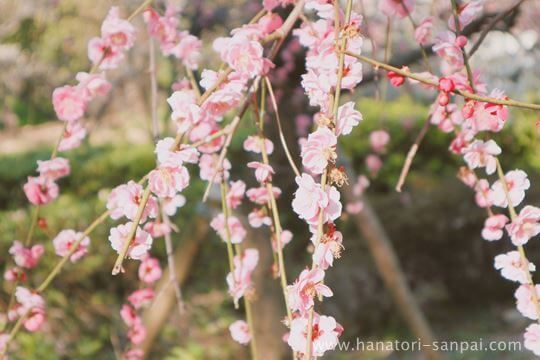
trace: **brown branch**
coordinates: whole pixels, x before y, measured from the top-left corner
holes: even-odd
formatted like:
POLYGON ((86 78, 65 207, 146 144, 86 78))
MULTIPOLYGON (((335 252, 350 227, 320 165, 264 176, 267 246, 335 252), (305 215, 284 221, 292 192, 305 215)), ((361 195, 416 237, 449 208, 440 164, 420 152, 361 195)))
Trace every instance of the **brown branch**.
MULTIPOLYGON (((456 89, 452 92, 465 98, 477 101, 495 104, 528 109, 540 111, 540 105, 538 104, 528 103, 510 99, 498 99, 479 95, 466 91, 456 89)), ((349 52, 345 52, 346 55, 351 56, 370 64, 376 68, 376 69, 381 68, 388 71, 392 71, 404 77, 410 78, 430 86, 438 87, 438 82, 426 78, 417 74, 409 72, 364 56, 349 52)))

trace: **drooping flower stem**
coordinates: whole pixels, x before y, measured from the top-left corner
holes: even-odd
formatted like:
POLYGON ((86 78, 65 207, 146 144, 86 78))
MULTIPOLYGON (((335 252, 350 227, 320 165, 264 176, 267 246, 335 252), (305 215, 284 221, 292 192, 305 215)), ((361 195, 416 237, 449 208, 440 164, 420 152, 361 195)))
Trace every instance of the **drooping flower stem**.
MULTIPOLYGON (((348 0, 346 5, 345 18, 340 33, 341 38, 338 42, 340 47, 336 50, 339 52, 336 87, 335 87, 332 111, 334 124, 337 122, 341 91, 341 87, 344 69, 343 70, 345 53, 347 46, 347 33, 343 27, 347 26, 350 22, 352 7, 352 0, 348 0)), ((313 305, 309 310, 308 319, 306 349, 306 359, 310 360, 311 358, 313 338, 312 340, 313 329, 314 307, 313 305)), ((323 235, 324 219, 324 212, 320 211, 317 226, 317 231, 314 244, 316 249, 323 235)), ((327 170, 324 170, 321 176, 321 181, 320 181, 322 190, 325 191, 327 183, 327 170)), ((312 266, 313 270, 316 266, 315 261, 313 259, 312 266)))
MULTIPOLYGON (((222 210, 224 217, 225 226, 224 227, 225 237, 227 248, 230 272, 233 277, 233 281, 237 281, 234 278, 234 257, 236 251, 236 256, 241 257, 242 253, 240 246, 237 243, 233 248, 229 224, 230 209, 227 202, 228 187, 224 175, 221 182, 221 196, 222 210)), ((256 344, 253 322, 253 316, 250 302, 244 293, 244 305, 246 314, 246 318, 251 335, 250 346, 251 355, 252 359, 257 359, 256 344)), ((234 304, 236 309, 238 308, 238 304, 235 300, 234 304)))
MULTIPOLYGON (((399 0, 413 28, 413 31, 416 31, 417 27, 418 27, 415 21, 412 16, 411 12, 409 10, 406 6, 403 0, 399 0)), ((428 56, 423 46, 420 45, 419 48, 421 52, 425 65, 429 72, 432 72, 431 65, 430 65, 428 56)))
POLYGON ((33 210, 32 213, 30 228, 24 243, 26 245, 24 246, 29 246, 31 244, 33 235, 35 231, 35 230, 39 217, 40 206, 36 205, 33 210))
MULTIPOLYGON (((285 303, 289 324, 292 320, 292 313, 288 303, 287 278, 284 260, 282 239, 281 241, 282 230, 277 203, 274 195, 272 182, 268 181, 266 184, 267 192, 269 196, 269 202, 267 206, 270 210, 272 214, 273 227, 276 244, 277 259, 280 282, 285 303)), ((269 159, 266 149, 264 133, 264 118, 266 105, 266 87, 264 82, 261 87, 261 103, 259 115, 259 137, 262 161, 265 165, 269 165, 269 159)), ((269 80, 265 76, 266 83, 269 84, 269 80)), ((277 108, 275 108, 276 116, 277 118, 277 108)), ((268 91, 271 91, 270 86, 268 91)))
MULTIPOLYGON (((534 282, 529 267, 529 262, 526 256, 525 250, 523 245, 519 245, 517 246, 521 259, 522 266, 527 278, 528 285, 532 287, 531 292, 531 298, 535 305, 537 316, 537 320, 540 325, 540 300, 538 296, 534 282)), ((498 158, 496 158, 497 170, 497 174, 502 185, 503 190, 505 194, 508 204, 508 208, 511 221, 515 221, 518 216, 512 202, 509 192, 508 184, 507 184, 504 172, 498 158)))
MULTIPOLYGON (((107 219, 109 215, 109 211, 106 211, 93 221, 83 232, 80 236, 73 244, 68 253, 60 260, 42 283, 38 286, 36 290, 38 293, 42 293, 49 286, 52 281, 58 274, 64 265, 68 262, 70 257, 78 250, 79 245, 83 239, 87 236, 99 225, 107 219)), ((9 337, 6 343, 6 347, 4 348, 4 352, 0 352, 0 357, 5 354, 6 349, 8 344, 12 341, 20 330, 23 323, 29 313, 29 310, 28 312, 19 317, 19 318, 12 329, 9 333, 9 337)))
POLYGON ((250 345, 251 357, 253 360, 257 360, 257 349, 255 333, 254 328, 253 315, 252 310, 251 303, 244 295, 244 305, 246 314, 246 318, 251 336, 250 345))
POLYGON ((276 116, 276 120, 278 127, 280 141, 281 143, 289 163, 296 176, 300 176, 300 173, 293 159, 289 149, 287 145, 285 137, 282 130, 281 121, 279 114, 277 103, 270 80, 265 76, 265 81, 267 85, 270 97, 274 110, 276 116))
POLYGON ((137 230, 143 214, 147 203, 151 194, 150 186, 147 184, 143 192, 132 226, 129 233, 127 237, 124 241, 123 245, 116 260, 112 270, 112 275, 116 275, 121 272, 123 272, 123 261, 127 254, 129 248, 132 242, 136 235, 137 230))
MULTIPOLYGON (((151 113, 152 135, 154 142, 158 141, 160 137, 160 133, 157 109, 158 106, 157 101, 158 94, 156 61, 155 60, 155 47, 154 40, 151 36, 149 39, 149 71, 150 79, 151 101, 151 113)), ((166 251, 167 261, 169 269, 169 279, 174 289, 179 314, 183 314, 185 311, 185 305, 183 299, 182 292, 176 276, 176 266, 173 251, 173 246, 170 232, 164 232, 164 239, 166 251)), ((159 208, 163 223, 170 229, 171 225, 170 218, 164 210, 164 206, 162 201, 158 200, 159 208)))
MULTIPOLYGON (((234 252, 233 248, 230 237, 231 238, 229 226, 229 210, 227 205, 227 201, 226 196, 227 198, 228 187, 224 178, 221 182, 221 197, 222 211, 224 216, 225 222, 225 235, 227 248, 229 267, 230 272, 234 275, 234 252)), ((237 305, 235 302, 235 308, 237 305)))
POLYGON ((67 262, 73 253, 75 253, 77 250, 81 241, 87 236, 94 231, 95 228, 105 221, 108 217, 110 213, 109 211, 105 211, 90 224, 83 232, 79 238, 75 241, 71 247, 70 251, 58 262, 51 272, 43 282, 38 286, 37 291, 39 292, 43 292, 60 271, 67 262))
MULTIPOLYGON (((475 92, 474 80, 471 68, 468 59, 468 55, 464 47, 461 47, 461 50, 469 82, 471 89, 475 92)), ((456 37, 460 35, 461 31, 461 27, 459 19, 459 13, 458 6, 456 0, 450 0, 452 5, 454 21, 455 23, 455 29, 456 37)))
POLYGON ((127 19, 127 21, 131 21, 135 17, 144 11, 152 2, 152 0, 145 0, 140 6, 133 11, 127 19))
MULTIPOLYGON (((333 109, 334 121, 336 121, 338 112, 340 98, 341 92, 341 86, 342 82, 345 53, 347 46, 347 38, 345 29, 341 29, 341 40, 339 41, 339 45, 338 72, 337 79, 334 97, 333 109)), ((348 25, 350 21, 352 6, 352 0, 347 1, 346 9, 344 26, 348 25)))

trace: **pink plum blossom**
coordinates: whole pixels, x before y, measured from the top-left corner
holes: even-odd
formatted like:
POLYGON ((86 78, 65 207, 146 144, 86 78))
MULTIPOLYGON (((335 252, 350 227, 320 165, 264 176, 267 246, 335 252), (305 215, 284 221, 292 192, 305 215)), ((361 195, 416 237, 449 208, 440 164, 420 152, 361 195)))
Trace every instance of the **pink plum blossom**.
POLYGON ((142 349, 134 348, 125 352, 124 355, 123 354, 125 360, 143 360, 144 356, 144 352, 142 349))
POLYGON ((197 96, 194 90, 182 90, 176 91, 167 99, 167 101, 172 110, 171 118, 177 125, 178 131, 185 132, 191 127, 199 122, 201 118, 201 110, 197 102, 197 96))
POLYGON ((490 190, 488 181, 485 179, 481 179, 476 182, 475 189, 475 200, 477 205, 482 208, 486 208, 491 206, 492 202, 490 198, 490 190))
POLYGON ((324 222, 337 219, 341 214, 342 206, 340 202, 340 195, 336 188, 332 186, 327 186, 326 191, 322 190, 321 185, 316 183, 310 175, 303 173, 301 177, 296 177, 296 182, 299 187, 295 193, 294 198, 292 203, 293 209, 297 214, 309 224, 313 225, 317 224, 320 211, 324 211, 323 218, 324 222))
MULTIPOLYGON (((245 151, 250 151, 255 153, 260 154, 262 149, 261 138, 257 136, 248 136, 244 142, 243 147, 245 151)), ((266 154, 268 155, 272 154, 273 150, 274 150, 274 146, 271 140, 265 138, 264 141, 266 154)))
POLYGON ((527 284, 528 280, 527 272, 532 272, 536 269, 534 264, 529 262, 527 267, 518 251, 510 251, 510 252, 496 256, 494 261, 494 265, 495 269, 500 270, 503 277, 509 280, 518 282, 522 284, 527 284))
POLYGON ((387 131, 383 130, 379 130, 371 132, 370 137, 370 143, 372 150, 378 153, 383 153, 385 152, 385 148, 388 143, 390 140, 390 136, 387 131))
POLYGON ((109 70, 117 68, 124 60, 125 56, 121 49, 114 47, 110 46, 105 39, 98 37, 94 37, 89 40, 88 45, 88 57, 91 62, 101 70, 109 70))
POLYGON ((248 221, 251 227, 255 228, 259 228, 263 225, 269 226, 273 223, 271 219, 266 213, 263 209, 254 209, 249 213, 248 217, 248 221))
POLYGON ((184 206, 186 202, 185 196, 178 194, 174 196, 175 197, 162 199, 162 203, 163 211, 169 216, 174 216, 176 213, 178 208, 180 208, 184 206))
POLYGON ((437 103, 435 103, 430 110, 431 117, 430 122, 435 125, 437 125, 440 130, 446 133, 449 133, 454 131, 456 125, 460 125, 463 121, 463 119, 460 111, 458 111, 457 105, 453 104, 449 104, 446 106, 441 106, 437 103))
POLYGON ((127 50, 133 46, 135 41, 135 35, 136 31, 133 25, 128 21, 120 18, 119 9, 118 7, 111 7, 101 27, 101 35, 108 45, 116 49, 127 50))
POLYGON ((129 327, 133 326, 134 325, 138 322, 140 322, 140 318, 137 315, 134 309, 134 308, 127 304, 124 304, 121 309, 120 311, 120 315, 125 324, 129 327))
POLYGON ((132 343, 136 345, 140 344, 145 340, 147 332, 145 326, 141 323, 143 322, 139 321, 132 327, 128 329, 127 335, 131 343, 132 343))
MULTIPOLYGON (((130 181, 126 184, 122 184, 113 189, 109 195, 106 206, 110 213, 110 217, 115 220, 119 219, 124 216, 131 220, 134 220, 144 192, 142 185, 138 184, 133 181, 130 181)), ((145 222, 148 217, 155 218, 157 215, 158 208, 156 199, 154 197, 150 196, 144 210, 141 218, 141 222, 145 222)))
MULTIPOLYGON (((249 200, 259 205, 266 205, 270 200, 268 189, 266 186, 260 186, 260 187, 247 190, 246 195, 249 200)), ((279 198, 281 194, 281 190, 276 186, 272 186, 272 193, 275 199, 279 198)))
MULTIPOLYGON (((319 357, 323 356, 326 351, 334 350, 338 343, 338 338, 344 329, 337 323, 333 317, 321 315, 314 313, 312 325, 312 356, 319 357)), ((290 332, 287 341, 293 350, 301 354, 305 354, 307 343, 308 326, 309 322, 307 317, 302 316, 293 319, 290 325, 290 332)))
POLYGON ((10 282, 16 281, 25 282, 27 277, 25 271, 20 268, 15 266, 15 267, 7 269, 6 270, 4 274, 4 279, 7 281, 12 281, 10 282))
POLYGON ((300 274, 293 284, 287 287, 288 291, 289 307, 294 311, 298 311, 302 314, 306 314, 308 310, 314 306, 314 297, 318 296, 331 297, 333 294, 329 287, 323 284, 325 274, 323 270, 319 269, 312 269, 314 270, 305 269, 300 274))
POLYGON ((162 271, 159 262, 156 258, 148 257, 143 259, 140 264, 138 270, 138 275, 140 280, 145 283, 151 284, 160 279, 162 275, 162 271))
POLYGON ((456 35, 452 32, 446 31, 441 33, 435 38, 435 42, 433 47, 433 51, 438 55, 444 59, 446 64, 450 66, 451 72, 453 72, 462 69, 464 65, 463 55, 460 46, 456 42, 456 35))
POLYGON ((501 154, 502 150, 493 140, 489 140, 485 142, 481 140, 476 140, 465 148, 463 150, 464 155, 464 159, 470 168, 473 169, 480 167, 486 167, 486 174, 493 174, 496 170, 496 160, 495 156, 501 154))
POLYGON ((224 159, 223 163, 221 165, 221 170, 217 171, 219 156, 216 154, 203 154, 200 158, 199 164, 200 170, 200 177, 202 180, 211 181, 214 176, 213 183, 220 183, 223 178, 228 179, 229 177, 229 171, 231 168, 231 164, 228 159, 224 159))
POLYGON ((408 13, 412 11, 414 7, 414 0, 380 0, 379 3, 379 10, 385 15, 389 17, 393 17, 402 18, 406 17, 408 13))
POLYGON ((251 278, 251 275, 257 265, 259 258, 259 253, 257 249, 249 248, 244 250, 244 252, 241 257, 238 255, 234 257, 233 262, 234 266, 233 271, 226 276, 226 281, 229 288, 229 293, 233 298, 236 304, 242 296, 247 295, 254 290, 251 278))
POLYGON ((371 154, 367 156, 365 160, 366 166, 371 173, 375 174, 379 171, 383 164, 381 158, 375 154, 371 154))
POLYGON ((417 43, 422 46, 427 45, 430 40, 433 26, 433 21, 431 17, 426 17, 419 23, 415 30, 414 36, 417 43))
POLYGON ((497 214, 487 218, 484 224, 484 228, 482 230, 482 236, 485 240, 492 241, 501 239, 503 235, 503 229, 508 221, 509 221, 508 217, 502 214, 497 214))
POLYGON ((35 332, 39 330, 45 321, 45 312, 43 308, 36 307, 29 310, 23 323, 25 329, 30 332, 35 332))
MULTIPOLYGON (((528 284, 522 284, 516 291, 514 295, 516 299, 516 303, 518 311, 524 316, 530 319, 534 320, 538 320, 538 311, 535 303, 533 297, 533 289, 532 285, 528 284)), ((536 285, 534 288, 536 292, 538 298, 540 298, 540 285, 536 285)))
POLYGON ((174 11, 166 11, 165 16, 160 16, 160 14, 152 8, 148 8, 143 15, 144 20, 147 24, 148 31, 150 35, 158 40, 162 52, 166 55, 171 55, 179 40, 179 32, 177 31, 178 19, 174 13, 174 11))
MULTIPOLYGON (((283 249, 288 243, 292 242, 293 235, 291 231, 287 230, 283 230, 281 233, 280 241, 283 249)), ((272 237, 272 247, 274 251, 278 251, 277 241, 276 240, 276 236, 272 237)))
POLYGON ((57 115, 60 120, 69 122, 77 120, 83 116, 86 110, 87 102, 84 91, 78 87, 66 85, 65 86, 57 88, 53 91, 52 100, 54 109, 57 115))
POLYGON ((244 239, 246 235, 246 231, 238 218, 234 216, 229 216, 227 220, 228 220, 228 234, 225 225, 225 217, 223 214, 219 214, 211 221, 210 225, 219 235, 223 241, 227 241, 227 234, 230 238, 231 243, 236 244, 241 243, 244 239))
POLYGON ((196 70, 198 67, 202 54, 201 55, 202 44, 201 40, 196 37, 196 36, 189 34, 185 31, 180 33, 180 39, 178 43, 172 50, 172 54, 182 61, 185 66, 191 70, 196 70))
POLYGON ((145 224, 144 223, 143 229, 147 232, 154 238, 162 237, 172 232, 172 229, 170 225, 164 222, 155 220, 157 221, 150 221, 145 224))
POLYGON ((232 209, 236 209, 241 203, 245 193, 246 188, 246 184, 241 180, 238 180, 230 183, 229 189, 226 198, 228 206, 232 209))
POLYGON ((75 262, 80 259, 87 253, 90 242, 90 238, 82 233, 70 229, 59 231, 57 236, 53 240, 53 245, 55 249, 56 254, 62 257, 66 256, 73 251, 73 252, 70 256, 70 261, 75 262), (73 248, 78 240, 79 242, 75 250, 73 248))
MULTIPOLYGON (((477 132, 485 131, 498 132, 502 130, 508 117, 508 108, 505 106, 491 103, 481 102, 476 102, 468 101, 463 110, 468 116, 466 124, 472 131, 477 132)), ((508 99, 501 90, 495 89, 489 94, 490 97, 498 99, 508 99)))
POLYGON ((347 203, 345 208, 346 212, 352 215, 358 214, 363 210, 364 206, 364 202, 362 201, 357 201, 353 202, 347 203))
MULTIPOLYGON (((153 239, 148 233, 137 226, 134 239, 132 239, 128 249, 127 255, 131 258, 136 260, 140 260, 144 259, 152 245, 153 239)), ((129 221, 128 223, 119 225, 110 229, 109 240, 113 249, 119 253, 123 247, 126 241, 131 241, 128 239, 129 233, 134 223, 129 221)))
POLYGON ((540 233, 540 208, 528 205, 521 209, 519 214, 510 224, 506 225, 506 228, 514 245, 518 246, 526 244, 530 239, 540 233))
POLYGON ((155 294, 154 295, 154 290, 151 288, 143 288, 133 292, 132 294, 128 296, 128 301, 132 304, 135 309, 139 309, 150 304, 154 298, 155 294))
POLYGON ((508 197, 505 191, 503 183, 499 180, 498 180, 493 184, 489 193, 489 200, 495 205, 501 207, 508 207, 508 198, 509 198, 512 206, 517 206, 521 203, 525 196, 525 190, 529 189, 530 185, 530 182, 526 173, 521 170, 511 170, 505 176, 505 181, 508 192, 508 197))
MULTIPOLYGON (((319 242, 316 246, 313 255, 313 259, 314 263, 322 269, 325 270, 329 267, 333 266, 333 260, 341 257, 341 253, 344 248, 342 244, 343 240, 343 236, 341 232, 335 230, 335 226, 331 224, 328 231, 322 236, 319 242)), ((315 243, 315 234, 311 240, 315 243)))
POLYGON ((148 179, 148 183, 151 191, 160 198, 171 198, 175 196, 177 192, 180 192, 186 188, 189 184, 189 174, 187 168, 183 166, 164 166, 162 165, 150 172, 148 179))
POLYGON ((26 196, 30 203, 37 205, 44 205, 49 203, 58 197, 59 193, 59 187, 52 179, 40 176, 40 177, 27 177, 27 183, 25 183, 23 188, 26 196))
POLYGON ((67 151, 79 147, 86 136, 87 133, 85 128, 81 125, 79 121, 72 121, 66 124, 63 136, 61 140, 58 145, 58 151, 67 151))
POLYGON ((356 196, 361 196, 369 186, 370 182, 368 178, 364 175, 359 175, 356 182, 353 186, 353 194, 356 196))
POLYGON ((245 345, 249 343, 251 339, 251 336, 248 325, 245 321, 241 320, 237 320, 230 325, 229 329, 231 336, 234 340, 240 344, 245 345))
POLYGON ((29 247, 25 247, 22 243, 18 241, 14 241, 13 245, 10 247, 9 252, 13 257, 14 261, 16 265, 22 268, 30 269, 36 267, 39 261, 45 250, 43 245, 39 244, 29 247))
POLYGON ((334 163, 337 157, 336 150, 337 139, 335 134, 329 129, 325 127, 319 127, 317 130, 309 135, 307 141, 302 148, 301 155, 302 159, 302 163, 307 170, 314 174, 322 174, 323 172, 330 163, 334 163))
MULTIPOLYGON (((460 30, 462 30, 473 21, 476 16, 483 10, 484 0, 472 0, 462 4, 458 9, 458 21, 460 30)), ((452 31, 456 31, 456 25, 454 16, 450 16, 448 20, 448 26, 452 31)))
POLYGON ((263 73, 265 66, 265 62, 263 56, 263 47, 258 41, 252 40, 239 34, 230 38, 219 38, 215 40, 213 46, 216 51, 219 52, 221 59, 224 61, 234 70, 247 78, 252 78, 263 73))
POLYGON ((56 157, 53 159, 43 161, 39 160, 37 161, 38 167, 37 171, 39 172, 41 177, 48 178, 54 180, 56 180, 62 177, 68 176, 70 172, 70 167, 69 162, 67 159, 60 157, 56 157))
POLYGON ((524 347, 529 350, 533 352, 535 355, 540 356, 540 324, 533 323, 526 328, 524 336, 524 347))
POLYGON ((78 87, 83 89, 85 97, 88 101, 97 96, 106 96, 110 90, 112 86, 106 79, 104 73, 96 74, 91 74, 84 72, 79 72, 76 76, 77 81, 79 81, 78 87))
POLYGON ((269 165, 259 162, 254 161, 252 162, 247 163, 247 167, 254 169, 255 169, 255 176, 258 182, 262 184, 272 180, 272 176, 274 172, 273 168, 269 165))
POLYGON ((163 165, 172 166, 179 166, 185 163, 197 163, 199 156, 197 149, 193 148, 181 148, 178 150, 173 150, 175 140, 169 136, 158 141, 154 152, 156 153, 159 163, 163 165))
POLYGON ((41 327, 45 320, 45 303, 42 297, 38 294, 24 287, 18 286, 15 291, 15 298, 17 302, 15 309, 15 317, 25 317, 23 324, 26 330, 32 332, 38 331, 41 327))
POLYGON ((15 297, 17 301, 22 307, 21 315, 25 311, 35 307, 44 308, 45 304, 44 300, 39 294, 32 291, 24 287, 18 286, 15 292, 15 297))

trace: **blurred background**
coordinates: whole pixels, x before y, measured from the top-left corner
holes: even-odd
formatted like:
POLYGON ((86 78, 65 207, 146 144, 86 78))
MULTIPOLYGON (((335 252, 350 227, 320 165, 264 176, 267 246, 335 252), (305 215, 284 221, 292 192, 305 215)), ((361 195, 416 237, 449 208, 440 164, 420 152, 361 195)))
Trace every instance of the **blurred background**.
MULTIPOLYGON (((514 285, 501 278, 493 266, 493 257, 512 248, 507 238, 490 244, 479 237, 486 213, 474 204, 474 194, 455 177, 462 160, 447 151, 452 137, 431 126, 415 159, 402 194, 393 190, 408 150, 425 122, 434 95, 406 85, 398 90, 382 86, 365 65, 365 80, 354 94, 345 94, 344 101, 355 101, 365 120, 341 144, 356 173, 369 175, 364 162, 369 152, 369 132, 383 128, 392 135, 380 172, 372 177, 367 196, 400 262, 406 280, 438 339, 462 340, 520 340, 527 322, 516 312, 513 301, 514 285), (376 99, 383 92, 387 99, 376 99)), ((37 159, 47 159, 62 127, 52 109, 51 94, 54 87, 73 82, 76 73, 90 68, 86 53, 87 40, 96 34, 110 6, 118 5, 125 17, 140 4, 134 0, 25 0, 0 0, 0 254, 0 266, 3 270, 10 260, 7 251, 13 240, 25 238, 31 214, 21 186, 35 171, 37 159)), ((42 212, 48 228, 37 231, 35 240, 46 245, 46 256, 29 281, 30 285, 39 283, 57 260, 50 240, 63 228, 82 229, 103 210, 109 190, 129 179, 138 179, 154 166, 150 118, 149 40, 141 16, 134 21, 138 29, 138 40, 123 67, 107 74, 114 88, 108 97, 93 102, 84 121, 90 135, 81 148, 63 155, 70 159, 73 174, 61 181, 61 197, 42 212)), ((179 317, 172 293, 165 291, 163 306, 149 308, 146 319, 156 328, 147 346, 150 359, 247 359, 248 349, 230 340, 228 325, 244 314, 234 308, 225 285, 227 265, 224 245, 207 225, 217 201, 200 205, 205 185, 192 170, 192 185, 184 193, 188 202, 173 219, 179 230, 173 237, 179 274, 188 310, 179 317)), ((48 316, 45 331, 33 334, 21 333, 17 339, 18 350, 10 357, 16 359, 112 359, 126 345, 125 330, 118 313, 121 305, 137 285, 136 264, 131 262, 123 276, 112 278, 109 272, 116 257, 107 239, 111 221, 99 227, 91 236, 91 252, 82 262, 67 266, 46 293, 48 316)), ((323 303, 321 311, 334 316, 346 329, 341 339, 390 340, 416 339, 382 280, 357 219, 345 214, 337 227, 344 232, 344 253, 327 275, 335 295, 323 303)), ((472 68, 480 70, 489 88, 502 88, 512 98, 538 103, 540 2, 526 1, 496 25, 472 59, 472 68)), ((191 1, 182 3, 181 25, 204 41, 202 68, 216 68, 219 62, 211 47, 213 39, 246 22, 262 8, 259 2, 240 0, 191 1)), ((277 282, 272 280, 267 231, 249 231, 248 242, 263 253, 256 277, 258 285, 255 310, 259 343, 270 359, 289 356, 280 338, 284 330, 279 321, 284 312, 277 282)), ((540 149, 536 127, 537 113, 513 109, 504 131, 494 137, 503 150, 503 168, 527 170, 533 184, 527 195, 528 204, 537 205, 540 199, 540 149)), ((308 230, 289 208, 295 184, 280 146, 273 120, 268 123, 271 138, 277 146, 270 160, 276 171, 275 184, 284 191, 279 201, 283 224, 296 235, 284 251, 290 280, 308 263, 308 230)), ((285 133, 293 153, 298 155, 296 116, 313 113, 298 85, 303 69, 303 50, 290 44, 295 66, 285 81, 276 79, 275 86, 285 133)), ((423 64, 407 19, 393 22, 391 63, 423 72, 423 64)), ((173 133, 166 101, 173 83, 184 78, 184 70, 176 60, 159 56, 157 65, 159 116, 163 133, 173 133)), ((363 24, 366 54, 382 59, 386 18, 378 14, 375 0, 363 0, 356 4, 369 21, 363 24)), ((243 165, 252 158, 242 150, 242 142, 255 128, 249 112, 231 150, 232 177, 254 185, 253 175, 243 165)), ((445 27, 450 2, 419 0, 412 15, 417 22, 430 13, 435 17, 435 33, 445 27)), ((468 30, 473 41, 494 17, 511 6, 512 1, 486 1, 485 10, 468 30)), ((378 352, 335 353, 328 357, 339 359, 418 359, 421 354, 378 352)), ((506 352, 446 353, 450 359, 530 359, 532 353, 506 352)), ((165 246, 159 238, 151 251, 166 267, 165 246)), ((540 260, 540 245, 531 241, 527 251, 534 263, 540 260)), ((0 301, 4 309, 11 289, 3 283, 0 301)), ((238 213, 247 218, 248 204, 238 213)), ((278 58, 277 65, 291 59, 278 58)), ((156 1, 160 10, 165 2, 156 1)))

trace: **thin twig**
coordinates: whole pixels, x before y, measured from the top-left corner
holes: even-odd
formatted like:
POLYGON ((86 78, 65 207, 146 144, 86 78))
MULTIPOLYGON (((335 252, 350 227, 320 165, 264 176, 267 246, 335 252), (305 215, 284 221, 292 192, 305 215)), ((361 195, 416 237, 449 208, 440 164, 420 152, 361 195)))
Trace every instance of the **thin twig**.
MULTIPOLYGON (((268 77, 264 77, 265 81, 268 87, 269 93, 274 110, 276 116, 276 120, 278 127, 280 141, 281 143, 289 163, 294 172, 296 176, 300 176, 300 173, 292 157, 287 145, 286 140, 284 136, 281 124, 278 107, 274 94, 273 89, 268 77)), ((264 146, 261 147, 264 148, 264 146)))
POLYGON ((496 25, 500 21, 507 17, 519 7, 525 0, 518 0, 517 2, 505 11, 499 13, 487 26, 481 33, 480 35, 469 51, 469 58, 473 56, 473 54, 477 51, 484 40, 488 34, 496 25))
MULTIPOLYGON (((540 110, 540 105, 509 99, 510 98, 500 99, 479 95, 466 91, 455 89, 453 93, 472 100, 500 105, 536 110, 540 110)), ((387 71, 392 71, 402 76, 413 79, 430 86, 437 87, 438 83, 430 79, 425 78, 414 73, 409 72, 364 56, 346 51, 344 52, 346 55, 351 56, 370 64, 376 68, 381 68, 387 71)))
POLYGON ((401 192, 402 188, 410 169, 412 162, 423 139, 429 130, 431 117, 430 115, 426 120, 415 140, 415 141, 409 150, 405 160, 404 164, 400 173, 399 179, 395 188, 397 192, 401 192))

